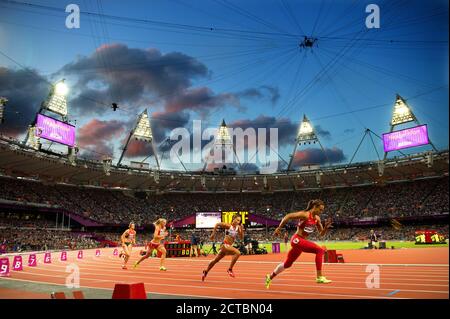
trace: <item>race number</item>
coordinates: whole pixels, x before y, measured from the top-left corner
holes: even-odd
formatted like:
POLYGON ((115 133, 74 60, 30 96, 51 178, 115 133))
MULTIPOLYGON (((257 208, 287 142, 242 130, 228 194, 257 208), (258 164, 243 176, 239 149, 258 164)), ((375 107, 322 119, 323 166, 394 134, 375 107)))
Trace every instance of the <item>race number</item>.
POLYGON ((44 263, 51 263, 51 253, 45 253, 44 258, 44 263))
POLYGON ((30 256, 29 254, 28 265, 30 267, 36 267, 37 265, 37 259, 36 254, 31 254, 30 256))
POLYGON ((22 271, 23 269, 22 256, 15 256, 13 262, 13 270, 16 271, 22 271))
POLYGON ((9 262, 9 258, 1 258, 0 261, 0 277, 6 277, 10 276, 10 269, 9 262))

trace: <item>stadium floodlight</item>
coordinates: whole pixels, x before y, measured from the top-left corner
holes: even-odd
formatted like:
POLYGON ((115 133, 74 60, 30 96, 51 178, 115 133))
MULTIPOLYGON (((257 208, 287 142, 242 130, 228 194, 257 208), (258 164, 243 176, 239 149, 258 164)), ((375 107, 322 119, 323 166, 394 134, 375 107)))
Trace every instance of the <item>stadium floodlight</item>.
POLYGON ((224 120, 223 120, 218 132, 217 136, 215 140, 215 145, 232 145, 232 140, 228 129, 224 120))
POLYGON ((316 136, 313 127, 308 119, 305 114, 299 129, 297 138, 298 142, 303 141, 308 141, 315 140, 316 136))
POLYGON ((406 102, 401 96, 397 94, 396 101, 394 105, 393 116, 392 114, 391 126, 399 125, 402 124, 417 120, 416 119, 416 118, 409 107, 406 102))
POLYGON ((68 92, 68 86, 62 81, 60 82, 59 82, 55 85, 55 89, 54 90, 56 95, 59 95, 66 96, 68 92))
POLYGON ((63 79, 53 85, 49 95, 47 99, 43 104, 43 108, 58 114, 66 118, 68 112, 67 107, 67 101, 66 96, 68 92, 68 88, 63 79))
POLYGON ((304 145, 311 145, 311 141, 313 144, 318 143, 326 158, 328 163, 331 164, 327 154, 316 134, 313 126, 308 118, 304 115, 301 123, 300 123, 295 143, 294 148, 290 156, 290 160, 287 168, 288 172, 291 168, 296 152, 298 146, 303 144, 304 145))
POLYGON ((133 133, 133 136, 139 140, 142 140, 148 142, 152 142, 153 138, 152 130, 151 127, 148 115, 147 110, 146 110, 140 114, 136 127, 133 133))

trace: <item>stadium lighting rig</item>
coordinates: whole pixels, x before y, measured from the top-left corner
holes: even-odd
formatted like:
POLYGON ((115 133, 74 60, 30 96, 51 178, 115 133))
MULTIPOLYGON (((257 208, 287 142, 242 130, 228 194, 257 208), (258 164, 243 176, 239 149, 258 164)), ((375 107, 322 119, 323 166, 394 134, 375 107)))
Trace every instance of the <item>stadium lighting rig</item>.
POLYGON ((8 101, 8 99, 4 97, 0 97, 0 124, 4 123, 4 113, 6 105, 6 104, 8 101))
MULTIPOLYGON (((224 164, 227 160, 227 153, 233 151, 238 163, 240 169, 241 165, 233 143, 233 140, 224 119, 223 119, 221 124, 214 139, 214 142, 212 148, 214 149, 214 153, 220 150, 221 154, 220 160, 224 160, 224 164)), ((207 158, 205 161, 204 166, 202 170, 202 174, 206 170, 208 162, 209 162, 207 158)), ((210 154, 211 149, 206 153, 210 154)))
POLYGON ((304 115, 301 123, 300 123, 297 135, 295 142, 294 149, 290 157, 290 160, 287 169, 289 171, 292 165, 293 160, 296 152, 299 145, 310 145, 311 143, 315 144, 317 142, 320 146, 326 157, 329 163, 328 157, 315 131, 313 126, 308 118, 304 115))
MULTIPOLYGON (((408 104, 405 99, 398 94, 396 94, 396 99, 394 105, 391 119, 390 124, 390 129, 389 133, 395 133, 399 131, 394 131, 397 126, 413 122, 417 123, 417 126, 421 125, 418 119, 413 112, 411 108, 408 104)), ((434 145, 431 141, 427 135, 428 143, 433 147, 434 151, 438 151, 434 145)), ((388 154, 391 151, 384 151, 384 160, 386 159, 388 154)))
POLYGON ((48 96, 46 101, 42 104, 42 108, 50 111, 57 114, 61 115, 63 118, 63 120, 67 120, 68 109, 67 108, 67 101, 66 97, 69 91, 68 87, 65 83, 65 79, 61 79, 63 80, 59 81, 52 85, 49 96, 48 96))
POLYGON ((394 106, 391 122, 391 127, 402 124, 414 121, 418 121, 417 120, 415 116, 410 108, 407 104, 405 100, 399 95, 397 93, 396 100, 394 106))
MULTIPOLYGON (((133 136, 136 140, 145 142, 151 144, 152 150, 154 155, 158 170, 160 169, 160 164, 154 143, 153 135, 149 115, 146 108, 139 116, 134 127, 130 132, 118 162, 116 166, 120 166, 122 160, 125 154, 131 139, 133 136)), ((149 154, 146 159, 150 156, 149 154)))
POLYGON ((45 151, 52 153, 49 149, 55 143, 68 146, 67 157, 71 165, 76 165, 76 157, 78 150, 75 144, 75 126, 70 124, 68 117, 67 97, 69 89, 64 79, 53 83, 50 87, 50 91, 46 99, 42 102, 34 120, 30 125, 25 138, 22 144, 27 144, 37 150, 41 149, 40 138, 51 141, 49 148, 45 151), (63 120, 56 120, 55 115, 60 116, 63 120))

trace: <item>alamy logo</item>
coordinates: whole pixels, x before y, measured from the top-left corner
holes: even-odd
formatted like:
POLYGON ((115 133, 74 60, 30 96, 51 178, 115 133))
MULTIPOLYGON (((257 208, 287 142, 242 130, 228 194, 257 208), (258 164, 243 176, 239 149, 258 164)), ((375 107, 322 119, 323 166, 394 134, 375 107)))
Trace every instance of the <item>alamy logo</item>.
POLYGON ((244 130, 241 128, 229 128, 224 125, 219 128, 207 128, 202 132, 200 120, 194 120, 193 125, 192 134, 184 127, 173 129, 170 134, 170 139, 173 144, 170 149, 170 158, 173 163, 177 163, 180 159, 183 163, 196 164, 206 163, 221 164, 248 163, 260 164, 260 171, 268 174, 276 172, 278 167, 278 128, 247 128, 244 130))
POLYGON ((80 272, 79 267, 75 264, 71 263, 73 264, 69 264, 66 268, 66 272, 71 273, 66 277, 66 281, 65 283, 67 288, 80 288, 80 272))
POLYGON ((380 28, 380 9, 378 5, 374 4, 368 4, 366 8, 366 13, 370 13, 366 18, 365 23, 367 28, 369 29, 376 28, 380 28))
POLYGON ((372 289, 376 289, 380 288, 380 267, 377 265, 367 265, 365 272, 370 274, 366 277, 366 279, 365 283, 367 288, 372 289))
POLYGON ((71 29, 76 28, 76 29, 80 28, 80 9, 78 5, 74 4, 70 4, 66 6, 65 12, 70 14, 66 17, 65 24, 68 29, 71 29))

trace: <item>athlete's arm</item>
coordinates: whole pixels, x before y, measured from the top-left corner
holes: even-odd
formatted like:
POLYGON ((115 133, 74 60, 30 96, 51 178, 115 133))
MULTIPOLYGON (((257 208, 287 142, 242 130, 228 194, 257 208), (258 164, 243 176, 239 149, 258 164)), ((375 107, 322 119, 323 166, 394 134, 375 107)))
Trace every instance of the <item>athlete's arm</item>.
POLYGON ((154 235, 154 239, 159 240, 161 240, 165 238, 165 236, 158 235, 161 228, 158 226, 155 227, 154 235))
POLYGON ((219 223, 215 224, 213 231, 210 237, 211 240, 214 240, 216 234, 217 228, 221 227, 224 228, 230 228, 231 226, 230 224, 224 223, 219 223))
POLYGON ((317 216, 317 226, 316 226, 319 232, 321 237, 325 235, 326 234, 328 229, 331 228, 332 228, 332 222, 331 218, 327 219, 324 227, 321 222, 320 216, 317 216))
POLYGON ((307 212, 303 211, 299 211, 299 212, 290 213, 284 216, 284 217, 277 228, 274 233, 275 235, 279 235, 281 231, 281 230, 290 220, 297 219, 307 220, 308 216, 307 212))
POLYGON ((241 224, 239 228, 239 234, 242 241, 244 238, 244 226, 241 224))
POLYGON ((121 242, 122 244, 125 243, 126 237, 129 233, 129 232, 127 229, 121 236, 121 242))

